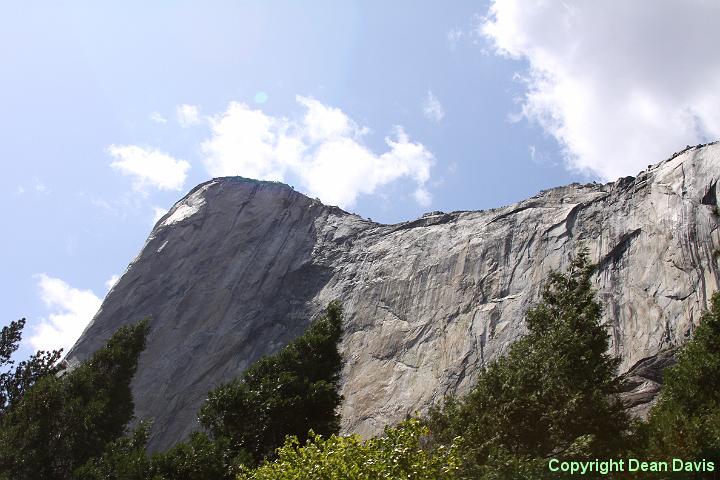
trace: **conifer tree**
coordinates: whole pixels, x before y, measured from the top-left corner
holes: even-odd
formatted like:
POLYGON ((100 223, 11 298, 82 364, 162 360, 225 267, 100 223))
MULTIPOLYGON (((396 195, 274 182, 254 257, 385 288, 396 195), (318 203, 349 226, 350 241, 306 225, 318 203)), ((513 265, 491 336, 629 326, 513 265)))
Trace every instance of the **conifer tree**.
POLYGON ((337 409, 341 401, 339 393, 339 378, 343 363, 338 347, 342 332, 342 308, 338 302, 332 302, 328 306, 323 316, 314 322, 307 331, 276 354, 262 358, 245 371, 241 377, 212 391, 199 416, 202 425, 209 430, 213 439, 226 439, 236 453, 247 452, 257 461, 272 456, 277 448, 283 445, 286 435, 297 435, 303 442, 311 429, 320 435, 329 435, 339 431, 339 416, 337 409))
MULTIPOLYGON (((664 383, 658 403, 651 409, 646 432, 648 444, 646 455, 650 458, 681 458, 688 461, 703 459, 714 462, 716 473, 720 468, 720 292, 716 292, 711 299, 711 308, 703 314, 692 339, 679 350, 676 365, 665 370, 664 375, 664 383)), ((688 474, 683 474, 683 478, 695 478, 688 474)))
POLYGON ((189 439, 166 451, 148 457, 144 452, 148 431, 145 425, 131 434, 108 444, 104 451, 90 460, 75 472, 78 480, 234 480, 243 467, 252 466, 264 458, 273 456, 276 448, 282 446, 287 434, 306 439, 311 429, 329 436, 339 430, 339 416, 336 410, 341 400, 339 393, 339 375, 342 368, 342 358, 337 347, 342 333, 342 308, 338 302, 331 302, 321 317, 310 325, 307 331, 276 354, 261 358, 239 378, 212 391, 199 416, 208 433, 195 431, 189 439))
POLYGON ((575 457, 609 455, 619 447, 628 422, 619 400, 615 397, 617 360, 608 354, 609 336, 601 321, 601 309, 592 286, 593 265, 589 262, 587 250, 583 249, 574 258, 567 273, 552 272, 542 292, 542 301, 529 311, 526 318, 528 334, 510 346, 507 355, 490 364, 479 374, 476 386, 465 399, 447 399, 444 408, 430 410, 429 423, 433 437, 438 442, 448 444, 457 436, 463 437, 462 446, 465 474, 472 478, 498 478, 497 473, 504 468, 508 471, 508 478, 533 478, 526 475, 518 475, 518 471, 539 472, 537 459, 551 455, 571 455, 575 457))
POLYGON ((64 366, 59 362, 63 350, 45 351, 38 351, 28 359, 17 363, 11 358, 19 347, 26 320, 22 318, 1 329, 0 334, 0 419, 9 407, 23 397, 26 391, 42 377, 58 373, 64 366))
POLYGON ((139 353, 144 349, 148 324, 144 321, 131 326, 122 327, 88 360, 73 370, 60 376, 50 375, 43 376, 16 402, 7 409, 0 422, 0 477, 14 480, 35 479, 70 479, 74 470, 92 457, 100 454, 108 443, 120 437, 132 416, 134 408, 129 384, 136 370, 139 353))

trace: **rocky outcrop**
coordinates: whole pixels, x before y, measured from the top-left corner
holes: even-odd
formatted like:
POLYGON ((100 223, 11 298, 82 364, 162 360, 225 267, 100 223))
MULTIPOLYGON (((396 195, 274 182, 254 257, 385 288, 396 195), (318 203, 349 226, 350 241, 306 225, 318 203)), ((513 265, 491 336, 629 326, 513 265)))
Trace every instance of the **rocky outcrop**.
POLYGON ((151 329, 133 386, 138 418, 155 418, 150 448, 166 448, 197 428, 195 416, 209 389, 237 376, 258 357, 276 351, 306 328, 309 320, 331 300, 340 298, 347 312, 342 347, 347 362, 343 374, 343 430, 370 435, 416 411, 422 411, 448 394, 464 394, 470 389, 480 366, 502 354, 524 331, 523 314, 537 299, 544 280, 551 270, 564 268, 580 243, 586 245, 599 266, 595 281, 612 341, 612 352, 622 358, 621 370, 686 341, 720 281, 715 255, 720 244, 718 229, 717 181, 720 176, 720 144, 691 148, 637 175, 607 184, 570 185, 546 191, 514 205, 486 211, 433 212, 413 221, 385 226, 315 201, 281 184, 234 177, 214 179, 195 188, 160 220, 137 257, 107 296, 99 312, 68 356, 82 361, 119 326, 151 315, 151 329))
POLYGON ((634 417, 647 418, 649 411, 658 398, 663 382, 664 369, 675 365, 677 348, 667 348, 650 357, 640 360, 625 373, 620 378, 619 396, 625 409, 634 417))

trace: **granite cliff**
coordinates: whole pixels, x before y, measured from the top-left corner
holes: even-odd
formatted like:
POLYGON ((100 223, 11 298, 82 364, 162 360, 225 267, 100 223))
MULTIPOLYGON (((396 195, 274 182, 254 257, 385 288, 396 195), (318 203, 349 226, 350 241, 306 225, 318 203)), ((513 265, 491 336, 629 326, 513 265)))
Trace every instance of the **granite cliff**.
POLYGON ((306 328, 309 320, 331 300, 340 298, 346 310, 342 414, 344 431, 370 435, 416 411, 422 411, 448 394, 468 393, 479 367, 499 355, 524 332, 523 313, 537 300, 542 283, 551 270, 564 268, 577 245, 586 244, 599 267, 595 280, 612 340, 612 351, 622 358, 621 372, 627 372, 628 405, 641 410, 657 390, 656 365, 668 364, 667 350, 686 341, 709 298, 720 282, 717 258, 720 246, 717 181, 720 177, 720 144, 691 147, 637 175, 606 184, 571 185, 548 190, 517 204, 486 211, 432 212, 419 219, 394 225, 382 225, 313 200, 282 184, 233 177, 213 179, 193 189, 157 223, 144 246, 103 302, 102 307, 68 356, 71 361, 84 359, 120 326, 151 315, 151 329, 133 386, 138 417, 155 419, 149 447, 162 450, 197 428, 196 414, 210 388, 237 376, 256 359, 279 349, 306 328))

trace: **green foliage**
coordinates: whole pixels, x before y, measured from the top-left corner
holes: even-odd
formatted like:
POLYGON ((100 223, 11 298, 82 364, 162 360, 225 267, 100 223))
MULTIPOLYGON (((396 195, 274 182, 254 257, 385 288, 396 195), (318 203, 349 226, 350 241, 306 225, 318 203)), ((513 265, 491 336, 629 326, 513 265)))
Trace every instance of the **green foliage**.
POLYGON ((421 447, 421 440, 428 433, 418 420, 410 420, 395 428, 386 429, 384 437, 370 439, 364 442, 357 436, 343 437, 333 435, 326 439, 311 432, 308 440, 303 446, 297 437, 289 437, 283 446, 278 449, 276 460, 264 463, 256 469, 243 468, 238 480, 289 480, 312 479, 341 480, 373 480, 377 479, 400 480, 445 480, 454 478, 459 464, 456 446, 440 447, 434 452, 421 447))
POLYGON ((276 448, 282 445, 287 434, 306 439, 310 428, 328 435, 338 431, 339 419, 336 410, 341 400, 338 391, 342 359, 338 350, 338 343, 341 336, 342 310, 338 302, 329 304, 323 316, 313 323, 307 331, 275 355, 262 358, 248 369, 241 378, 220 387, 209 394, 208 400, 201 410, 200 419, 211 435, 195 431, 188 440, 177 445, 169 451, 148 457, 144 451, 147 438, 147 427, 143 426, 131 435, 108 444, 104 451, 97 454, 76 472, 80 480, 176 480, 233 480, 243 465, 251 465, 273 454, 276 448))
POLYGON ((18 349, 22 336, 22 330, 25 324, 25 320, 24 318, 17 321, 13 321, 9 326, 4 326, 0 332, 0 366, 12 363, 11 358, 14 352, 18 349))
POLYGON ((61 376, 49 375, 43 376, 16 402, 6 411, 0 423, 0 479, 4 475, 15 480, 45 478, 70 479, 72 472, 90 458, 101 454, 106 444, 120 437, 133 412, 130 382, 136 370, 139 353, 144 349, 148 323, 143 321, 135 325, 123 327, 114 334, 103 348, 74 370, 61 376))
POLYGON ((229 445, 227 439, 222 438, 217 440, 210 439, 205 433, 194 432, 187 441, 177 445, 169 451, 152 457, 152 470, 156 478, 166 480, 180 479, 187 480, 233 480, 242 464, 250 463, 252 459, 243 451, 236 455, 229 445))
MULTIPOLYGON (((432 410, 424 423, 413 418, 371 440, 338 436, 339 377, 343 362, 337 347, 341 336, 342 308, 335 301, 305 333, 276 354, 259 360, 237 380, 212 391, 199 417, 209 434, 197 432, 169 451, 148 456, 145 450, 150 426, 145 422, 127 436, 121 436, 134 410, 129 386, 145 343, 147 322, 122 328, 86 362, 70 372, 60 372, 59 352, 41 352, 16 366, 11 359, 21 339, 24 320, 11 323, 0 332, 0 367, 15 367, 0 375, 0 480, 48 479, 107 480, 284 480, 316 479, 337 480, 414 479, 537 480, 562 477, 547 471, 549 457, 572 459, 625 458, 704 460, 720 465, 720 292, 712 296, 711 309, 704 314, 692 340, 679 351, 677 364, 665 372, 665 386, 647 422, 636 422, 632 427, 615 396, 617 360, 607 354, 609 340, 591 282, 594 266, 589 263, 586 251, 580 251, 566 274, 552 273, 542 292, 542 301, 527 313, 528 334, 510 347, 506 355, 480 372, 476 386, 466 398, 447 398, 443 407, 432 410)), ((705 473, 682 473, 679 478, 704 478, 705 473)))
POLYGON ((703 459, 714 461, 716 466, 720 466, 720 293, 716 292, 712 297, 710 310, 704 313, 692 339, 678 353, 676 366, 666 369, 664 376, 664 384, 660 399, 651 411, 645 435, 648 443, 647 455, 670 458, 703 459))
POLYGON ((89 460, 81 467, 75 471, 74 476, 75 480, 149 480, 154 478, 151 465, 145 450, 150 424, 142 422, 131 435, 125 436, 107 444, 101 456, 89 460))
POLYGON ((341 401, 339 393, 339 377, 343 362, 337 346, 342 334, 342 308, 338 302, 329 304, 323 316, 313 323, 305 333, 274 355, 262 358, 245 371, 241 378, 224 385, 211 392, 199 415, 202 425, 209 430, 214 439, 228 441, 235 454, 246 450, 256 462, 273 455, 276 448, 283 444, 286 435, 296 435, 303 441, 311 429, 321 435, 336 433, 339 428, 339 415, 335 412, 341 401))
POLYGON ((228 457, 228 447, 221 442, 211 440, 205 434, 196 432, 185 442, 179 444, 167 452, 154 454, 150 457, 146 452, 146 445, 148 437, 149 423, 142 423, 133 433, 108 444, 101 456, 90 459, 87 463, 75 471, 75 480, 231 480, 235 478, 244 459, 228 457))
POLYGON ((462 476, 460 478, 471 478, 479 480, 546 480, 549 478, 557 478, 557 476, 550 477, 550 473, 547 466, 547 460, 543 458, 537 458, 527 455, 514 454, 501 447, 496 448, 491 448, 485 464, 475 467, 472 477, 462 476))
POLYGON ((59 372, 63 367, 59 362, 63 350, 47 351, 39 351, 28 359, 20 362, 16 365, 12 357, 13 353, 18 349, 22 336, 22 331, 25 325, 25 319, 23 318, 3 328, 0 332, 0 420, 8 408, 22 398, 27 390, 41 378, 48 375, 53 375, 59 372))
POLYGON ((617 388, 615 378, 618 361, 607 354, 609 337, 601 322, 601 310, 590 281, 595 267, 589 263, 587 250, 581 250, 573 261, 567 274, 552 273, 542 292, 542 301, 527 313, 528 334, 510 346, 507 354, 490 365, 479 374, 476 387, 465 399, 449 399, 443 408, 431 410, 428 420, 435 441, 446 444, 453 438, 461 436, 465 475, 482 479, 488 472, 487 466, 495 462, 530 472, 535 471, 536 459, 568 452, 582 439, 584 449, 573 453, 588 457, 612 455, 620 446, 624 431, 628 428, 628 420, 615 394, 617 388))

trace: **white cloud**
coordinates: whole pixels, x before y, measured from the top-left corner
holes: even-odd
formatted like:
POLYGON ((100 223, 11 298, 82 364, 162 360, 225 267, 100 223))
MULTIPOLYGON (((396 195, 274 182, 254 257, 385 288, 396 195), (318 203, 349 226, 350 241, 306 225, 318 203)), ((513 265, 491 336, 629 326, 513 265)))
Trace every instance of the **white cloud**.
POLYGON ((428 120, 435 122, 440 122, 444 118, 445 114, 444 108, 440 102, 431 91, 428 91, 427 96, 422 106, 423 114, 428 120))
POLYGON ((298 96, 297 101, 307 109, 303 122, 303 129, 310 141, 315 141, 320 142, 334 140, 346 137, 358 137, 367 133, 369 129, 361 128, 344 113, 340 109, 326 106, 313 98, 298 96))
POLYGON ((164 117, 163 115, 156 111, 155 111, 150 114, 149 118, 154 122, 161 124, 163 124, 167 123, 167 121, 164 117))
POLYGON ((182 127, 187 127, 198 124, 200 123, 199 110, 197 106, 186 104, 182 104, 176 108, 176 113, 177 119, 179 123, 182 127))
POLYGON ((41 194, 48 195, 51 193, 49 189, 43 182, 38 179, 34 179, 33 187, 35 191, 41 194))
POLYGON ((413 195, 420 206, 426 207, 430 205, 432 201, 432 197, 428 190, 423 187, 418 187, 415 191, 413 195))
POLYGON ((301 141, 295 139, 289 133, 290 123, 285 119, 268 116, 259 110, 252 110, 245 104, 232 102, 224 113, 209 119, 213 134, 211 139, 204 142, 201 147, 206 156, 204 162, 209 173, 214 176, 240 175, 252 178, 268 180, 283 180, 288 164, 296 160, 304 146, 301 141))
POLYGON ((105 283, 105 285, 107 289, 108 290, 112 289, 117 282, 119 280, 120 276, 116 274, 113 274, 105 283))
POLYGON ((154 208, 153 206, 153 224, 157 223, 168 211, 167 209, 160 207, 155 206, 154 208))
POLYGON ((22 195, 29 191, 33 191, 36 193, 43 195, 49 195, 52 193, 45 183, 36 177, 32 179, 31 185, 27 186, 23 185, 18 185, 16 189, 16 195, 22 195))
POLYGON ((458 28, 454 28, 447 32, 446 36, 450 50, 454 50, 459 42, 465 34, 462 29, 458 28))
POLYGON ((304 191, 311 196, 317 196, 327 203, 347 207, 354 205, 359 195, 373 193, 382 186, 403 178, 412 179, 426 194, 418 197, 422 203, 430 202, 430 194, 425 190, 434 158, 431 152, 421 144, 411 142, 401 127, 397 127, 393 136, 385 139, 388 150, 378 155, 364 145, 362 138, 369 130, 360 126, 339 109, 327 106, 312 98, 298 96, 296 101, 306 109, 304 117, 299 121, 269 116, 242 103, 232 102, 224 113, 211 118, 212 137, 202 144, 207 171, 214 176, 239 175, 258 179, 283 181, 291 174, 298 178, 304 191))
POLYGON ((75 289, 60 279, 51 277, 45 274, 37 275, 41 299, 51 312, 33 332, 28 340, 34 349, 50 350, 62 348, 66 351, 73 345, 89 322, 97 312, 101 304, 101 299, 94 295, 93 291, 75 289))
POLYGON ((180 190, 185 182, 190 165, 187 161, 176 159, 169 155, 158 150, 131 145, 110 145, 107 150, 110 155, 116 159, 110 165, 122 173, 133 177, 134 181, 133 187, 139 191, 143 191, 149 186, 164 190, 180 190))
POLYGON ((494 0, 487 17, 478 28, 494 45, 497 54, 529 61, 529 69, 523 76, 527 89, 522 102, 522 116, 537 122, 561 144, 569 167, 595 173, 608 180, 637 172, 649 164, 659 161, 687 145, 720 138, 720 30, 716 27, 720 14, 720 2, 701 0, 640 0, 629 2, 604 2, 582 1, 571 2, 494 0))

